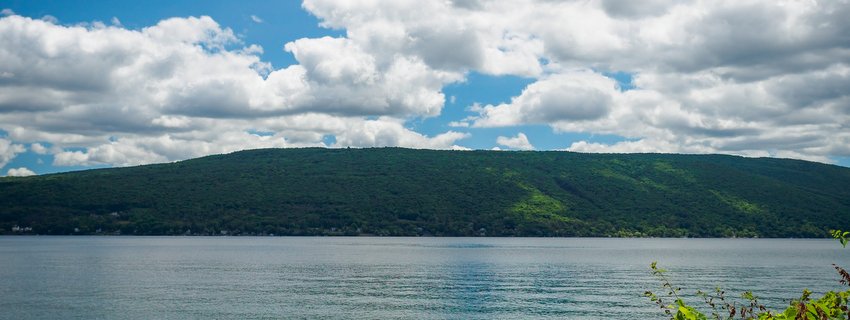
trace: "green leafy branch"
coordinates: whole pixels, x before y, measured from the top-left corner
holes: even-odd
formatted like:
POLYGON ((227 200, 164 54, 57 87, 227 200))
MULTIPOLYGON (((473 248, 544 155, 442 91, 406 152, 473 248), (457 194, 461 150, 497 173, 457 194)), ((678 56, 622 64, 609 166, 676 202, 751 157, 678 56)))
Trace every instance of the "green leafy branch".
POLYGON ((847 236, 850 235, 850 232, 842 232, 842 230, 830 230, 830 232, 835 239, 839 240, 839 241, 845 249, 847 244, 848 243, 847 236))
MULTIPOLYGON (((728 301, 723 290, 716 288, 714 293, 696 292, 712 310, 710 318, 695 308, 685 303, 679 296, 681 289, 672 285, 664 273, 668 271, 657 267, 657 262, 652 262, 650 266, 653 275, 660 279, 666 294, 664 298, 650 291, 646 291, 644 295, 661 308, 670 320, 706 320, 710 319, 721 320, 741 319, 754 320, 827 320, 850 319, 850 312, 848 312, 848 297, 850 297, 850 290, 837 292, 829 291, 820 298, 815 300, 811 300, 812 291, 804 290, 800 298, 793 300, 787 308, 780 313, 768 310, 765 306, 759 303, 757 297, 750 291, 744 292, 741 297, 746 301, 740 304, 728 301), (667 304, 663 301, 665 297, 669 299, 674 299, 673 304, 667 304)), ((850 285, 850 274, 845 269, 833 264, 841 278, 839 282, 844 285, 850 285)), ((829 231, 846 249, 847 237, 850 233, 839 230, 829 231)))

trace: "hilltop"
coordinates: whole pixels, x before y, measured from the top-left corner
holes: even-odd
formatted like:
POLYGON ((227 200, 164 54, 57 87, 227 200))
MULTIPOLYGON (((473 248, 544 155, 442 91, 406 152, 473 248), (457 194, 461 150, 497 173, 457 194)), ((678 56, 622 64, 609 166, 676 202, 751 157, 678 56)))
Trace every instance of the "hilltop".
POLYGON ((304 148, 250 150, 165 164, 91 170, 29 177, 0 179, 0 233, 77 234, 197 234, 354 235, 513 236, 822 237, 829 228, 846 228, 850 215, 850 169, 806 161, 769 158, 749 158, 721 155, 627 154, 587 154, 557 151, 533 152, 416 150, 397 148, 345 149, 304 148))

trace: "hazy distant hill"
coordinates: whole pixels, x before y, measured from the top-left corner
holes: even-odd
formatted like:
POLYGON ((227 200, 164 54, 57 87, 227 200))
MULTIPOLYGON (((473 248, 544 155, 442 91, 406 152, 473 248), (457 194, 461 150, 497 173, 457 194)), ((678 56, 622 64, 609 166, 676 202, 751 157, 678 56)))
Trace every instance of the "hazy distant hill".
POLYGON ((793 160, 707 155, 625 154, 588 154, 561 152, 443 151, 390 148, 366 149, 308 149, 251 150, 173 163, 76 172, 21 178, 1 178, 0 186, 0 233, 25 233, 13 227, 32 228, 31 234, 89 234, 98 233, 145 234, 216 234, 341 235, 373 234, 378 235, 600 236, 604 235, 814 237, 825 237, 827 228, 850 228, 850 168, 793 160))

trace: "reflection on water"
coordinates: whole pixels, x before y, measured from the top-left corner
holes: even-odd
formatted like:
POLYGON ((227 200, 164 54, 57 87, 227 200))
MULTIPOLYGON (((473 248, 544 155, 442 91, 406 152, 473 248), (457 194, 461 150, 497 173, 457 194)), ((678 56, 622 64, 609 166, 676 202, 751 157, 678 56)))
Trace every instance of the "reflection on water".
POLYGON ((658 284, 649 274, 648 263, 656 260, 670 271, 673 281, 685 288, 685 293, 721 286, 734 295, 744 290, 752 290, 770 306, 782 307, 803 289, 841 289, 830 263, 850 266, 850 251, 844 252, 835 241, 826 240, 751 239, 443 238, 310 238, 130 237, 0 237, 0 318, 70 319, 75 318, 141 319, 160 318, 330 318, 483 319, 502 318, 619 319, 658 318, 657 309, 641 295, 645 290, 658 288, 658 284))

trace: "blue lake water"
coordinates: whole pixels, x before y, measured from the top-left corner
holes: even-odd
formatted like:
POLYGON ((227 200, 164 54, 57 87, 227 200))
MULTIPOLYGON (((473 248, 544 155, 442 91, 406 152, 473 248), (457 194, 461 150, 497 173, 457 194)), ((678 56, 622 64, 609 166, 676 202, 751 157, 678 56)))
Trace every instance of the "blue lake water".
POLYGON ((336 237, 41 237, 0 237, 0 319, 198 319, 221 318, 244 319, 334 319, 661 319, 658 309, 642 296, 646 289, 659 291, 660 283, 649 274, 649 263, 655 261, 670 271, 670 278, 687 293, 723 286, 731 297, 750 289, 771 307, 783 307, 806 287, 818 292, 842 288, 831 263, 850 267, 850 253, 833 240, 777 239, 626 239, 580 238, 396 238, 336 237))

